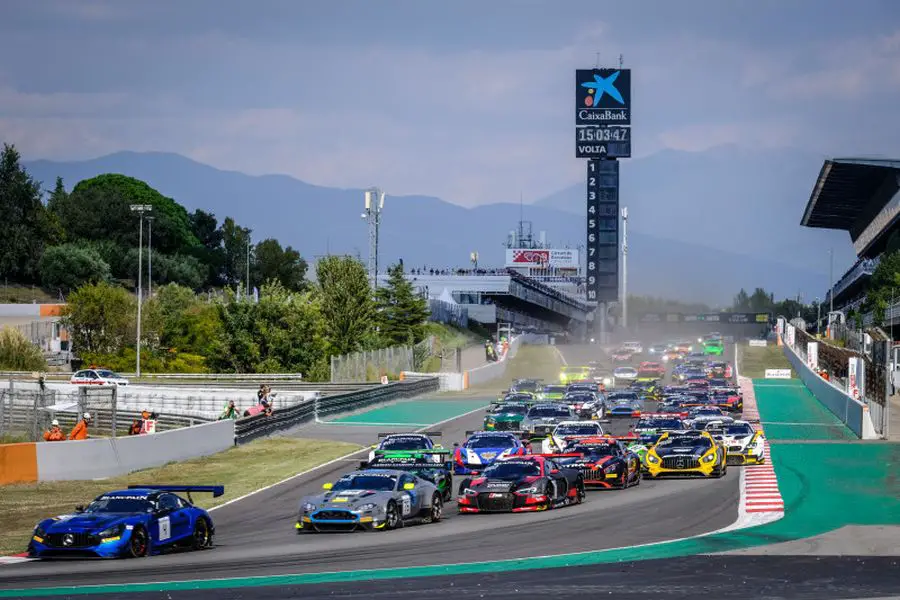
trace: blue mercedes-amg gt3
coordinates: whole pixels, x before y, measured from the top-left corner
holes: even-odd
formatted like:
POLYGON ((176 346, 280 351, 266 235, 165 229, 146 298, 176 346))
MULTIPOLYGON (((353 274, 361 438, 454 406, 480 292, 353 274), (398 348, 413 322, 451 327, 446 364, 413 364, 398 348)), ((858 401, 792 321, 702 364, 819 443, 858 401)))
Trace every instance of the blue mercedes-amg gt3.
POLYGON ((75 513, 42 520, 36 527, 28 547, 28 555, 35 558, 56 558, 79 557, 99 558, 142 557, 172 548, 202 549, 211 547, 215 531, 212 519, 207 511, 193 505, 190 493, 211 493, 215 498, 224 494, 224 486, 163 486, 141 485, 131 486, 126 490, 112 491, 99 496, 86 507, 77 507, 75 513), (176 492, 188 493, 188 500, 178 496, 176 492))

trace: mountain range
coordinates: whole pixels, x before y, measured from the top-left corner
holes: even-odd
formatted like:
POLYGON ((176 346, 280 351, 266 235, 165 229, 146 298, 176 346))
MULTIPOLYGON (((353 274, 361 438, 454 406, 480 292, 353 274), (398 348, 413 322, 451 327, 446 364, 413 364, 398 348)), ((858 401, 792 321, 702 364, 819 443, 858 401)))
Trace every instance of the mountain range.
MULTIPOLYGON (((835 247, 835 278, 854 260, 846 234, 801 228, 798 222, 821 164, 821 158, 797 152, 750 152, 729 147, 701 153, 665 151, 646 158, 622 161, 621 202, 629 207, 629 292, 726 306, 739 288, 763 287, 781 297, 802 294, 805 299, 824 293, 828 285, 828 247, 835 247)), ((90 160, 65 162, 37 160, 24 163, 27 170, 49 190, 60 175, 69 190, 79 181, 104 173, 120 173, 143 180, 192 211, 198 208, 214 213, 221 219, 228 215, 253 231, 253 240, 274 237, 295 247, 310 260, 329 253, 368 256, 368 228, 363 217, 363 190, 322 187, 284 175, 255 176, 217 169, 176 154, 120 152, 90 160)), ((583 181, 524 207, 514 203, 498 203, 465 208, 431 196, 387 196, 380 231, 380 261, 386 265, 402 257, 408 266, 467 267, 471 251, 479 251, 479 266, 502 266, 506 238, 522 214, 559 246, 574 247, 584 242, 585 229, 583 181)))

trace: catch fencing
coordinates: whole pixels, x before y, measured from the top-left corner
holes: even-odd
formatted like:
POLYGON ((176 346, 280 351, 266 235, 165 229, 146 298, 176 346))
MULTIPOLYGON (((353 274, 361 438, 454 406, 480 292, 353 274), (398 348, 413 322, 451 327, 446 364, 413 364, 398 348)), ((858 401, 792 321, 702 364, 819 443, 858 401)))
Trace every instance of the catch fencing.
POLYGON ((431 336, 414 346, 398 346, 331 357, 331 382, 336 383, 359 382, 378 382, 382 376, 386 376, 390 379, 398 379, 400 372, 422 370, 430 358, 435 355, 435 338, 431 336))
MULTIPOLYGON (((114 437, 126 435, 133 420, 140 419, 141 410, 121 409, 118 400, 118 390, 114 387, 92 388, 82 387, 73 392, 62 392, 50 389, 16 387, 15 382, 10 382, 10 387, 0 390, 0 437, 23 441, 40 441, 54 419, 59 421, 61 429, 68 434, 85 412, 91 413, 92 421, 89 429, 92 435, 114 437)), ((157 431, 163 431, 186 427, 215 420, 202 415, 163 414, 158 414, 157 431)))
POLYGON ((430 299, 429 302, 430 313, 429 320, 436 322, 450 324, 464 329, 468 327, 468 309, 461 305, 444 301, 437 299, 430 299))
POLYGON ((237 444, 242 444, 261 437, 288 430, 302 424, 322 417, 361 409, 374 404, 383 403, 438 391, 439 387, 438 377, 430 377, 422 379, 402 381, 373 387, 353 392, 322 397, 309 400, 282 410, 276 411, 270 416, 262 414, 240 419, 235 424, 235 440, 237 444))

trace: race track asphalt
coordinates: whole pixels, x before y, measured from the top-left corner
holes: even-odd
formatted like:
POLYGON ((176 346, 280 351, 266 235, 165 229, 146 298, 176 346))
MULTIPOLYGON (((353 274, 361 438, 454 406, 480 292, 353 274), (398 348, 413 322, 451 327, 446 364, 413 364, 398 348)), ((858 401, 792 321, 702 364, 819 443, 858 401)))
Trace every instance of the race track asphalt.
MULTIPOLYGON (((318 493, 323 484, 358 466, 360 454, 264 491, 213 512, 217 530, 216 548, 207 552, 173 554, 132 561, 27 562, 0 567, 0 590, 52 586, 188 580, 476 562, 613 548, 675 539, 706 533, 729 525, 736 520, 740 486, 736 469, 720 480, 682 480, 648 481, 624 491, 592 491, 584 504, 543 513, 499 515, 457 515, 453 504, 447 506, 442 523, 412 526, 388 533, 297 535, 294 529, 298 501, 304 495, 318 493)), ((482 427, 482 410, 440 425, 445 446, 464 439, 465 431, 482 427)), ((560 347, 571 365, 596 357, 597 347, 560 347)), ((374 439, 378 428, 347 427, 352 437, 374 439)), ((606 427, 614 434, 625 434, 631 421, 626 419, 606 427)), ((344 427, 333 426, 333 439, 340 439, 344 427)), ((323 435, 323 426, 318 425, 315 438, 323 435)))

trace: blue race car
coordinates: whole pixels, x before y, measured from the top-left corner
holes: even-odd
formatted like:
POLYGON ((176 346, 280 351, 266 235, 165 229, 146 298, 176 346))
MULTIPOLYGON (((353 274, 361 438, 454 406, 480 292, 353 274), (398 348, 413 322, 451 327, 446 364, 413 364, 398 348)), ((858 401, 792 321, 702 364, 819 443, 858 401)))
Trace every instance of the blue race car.
POLYGON ((112 491, 97 497, 88 507, 77 507, 75 513, 43 520, 36 526, 28 547, 28 555, 35 558, 78 557, 107 558, 148 556, 170 548, 181 547, 199 550, 212 546, 215 528, 208 512, 179 496, 174 492, 193 493, 211 493, 215 498, 224 494, 224 486, 142 486, 131 486, 126 490, 112 491))
POLYGON ((454 469, 454 474, 463 475, 477 474, 500 458, 505 458, 510 456, 527 454, 528 452, 524 443, 514 432, 500 431, 486 431, 476 432, 470 431, 466 432, 468 439, 460 446, 455 446, 453 459, 454 469))

